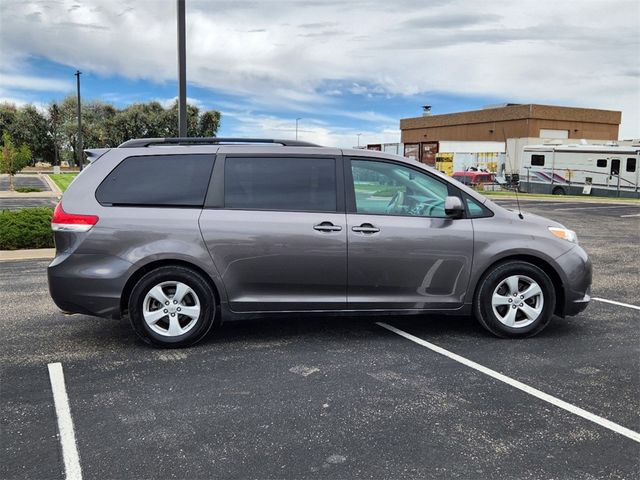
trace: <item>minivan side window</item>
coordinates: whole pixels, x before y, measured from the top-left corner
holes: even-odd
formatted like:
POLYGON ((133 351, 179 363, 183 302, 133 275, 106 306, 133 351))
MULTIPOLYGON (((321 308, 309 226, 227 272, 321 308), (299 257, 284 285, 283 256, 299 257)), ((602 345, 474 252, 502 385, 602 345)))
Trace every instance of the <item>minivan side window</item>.
POLYGON ((531 165, 534 166, 544 166, 545 162, 545 155, 536 154, 532 154, 531 157, 531 165))
POLYGON ((374 214, 429 217, 435 217, 442 218, 446 217, 444 205, 448 192, 447 184, 427 174, 401 165, 379 161, 359 160, 351 160, 351 167, 355 194, 356 212, 360 214, 374 214))
POLYGON ((202 207, 204 202, 214 161, 214 155, 194 154, 186 155, 157 155, 128 157, 118 164, 97 188, 95 196, 98 202, 104 205, 121 206, 191 207, 202 207))
POLYGON ((335 212, 337 208, 336 175, 336 164, 334 158, 276 157, 227 157, 225 161, 225 208, 237 209, 260 210, 302 211, 335 212))
POLYGON ((477 201, 468 195, 464 193, 465 204, 466 202, 469 218, 478 218, 489 217, 493 216, 493 212, 492 212, 477 201))

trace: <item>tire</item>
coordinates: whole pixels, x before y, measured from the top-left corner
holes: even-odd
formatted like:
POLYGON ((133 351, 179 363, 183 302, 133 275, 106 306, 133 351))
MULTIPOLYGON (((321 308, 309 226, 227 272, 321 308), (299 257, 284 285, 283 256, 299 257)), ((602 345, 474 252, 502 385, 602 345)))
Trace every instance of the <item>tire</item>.
POLYGON ((556 299, 556 293, 552 281, 544 271, 532 264, 521 261, 510 261, 495 266, 484 275, 480 281, 474 300, 474 314, 481 325, 494 335, 504 338, 524 338, 534 336, 545 328, 551 320, 555 309, 556 299))
POLYGON ((566 195, 564 188, 560 187, 556 187, 552 190, 552 194, 555 195, 566 195))
POLYGON ((193 345, 204 338, 213 326, 216 308, 214 291, 210 285, 201 274, 182 266, 164 266, 147 273, 133 287, 128 304, 130 322, 137 335, 144 341, 157 347, 178 348, 193 345))

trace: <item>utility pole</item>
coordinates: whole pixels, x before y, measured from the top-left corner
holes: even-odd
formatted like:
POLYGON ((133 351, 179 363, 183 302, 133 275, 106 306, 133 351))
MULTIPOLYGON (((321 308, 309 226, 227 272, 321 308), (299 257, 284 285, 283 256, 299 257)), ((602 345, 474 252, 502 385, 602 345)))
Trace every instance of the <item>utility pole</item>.
POLYGON ((177 0, 177 30, 178 62, 178 81, 179 85, 178 106, 178 125, 179 137, 187 137, 187 112, 186 89, 186 37, 185 14, 185 0, 177 0))
POLYGON ((77 117, 78 129, 76 146, 77 154, 77 160, 81 172, 83 168, 83 142, 82 129, 81 106, 80 81, 81 72, 78 69, 75 74, 77 81, 77 117))
POLYGON ((303 118, 296 118, 295 136, 295 140, 298 140, 298 125, 299 121, 303 118))

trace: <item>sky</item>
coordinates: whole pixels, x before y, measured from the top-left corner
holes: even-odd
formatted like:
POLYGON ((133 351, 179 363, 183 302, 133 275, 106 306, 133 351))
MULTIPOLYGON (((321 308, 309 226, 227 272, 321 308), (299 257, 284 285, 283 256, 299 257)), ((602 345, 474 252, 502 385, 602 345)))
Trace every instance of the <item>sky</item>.
MULTIPOLYGON (((219 110, 223 114, 219 136, 295 138, 295 118, 299 118, 298 138, 325 145, 347 147, 369 143, 396 142, 400 140, 399 119, 421 115, 421 105, 431 104, 433 113, 449 113, 504 103, 533 103, 622 110, 621 138, 640 138, 640 3, 636 0, 276 0, 187 0, 187 96, 198 108, 219 110)), ((75 92, 75 69, 82 71, 82 98, 103 100, 121 106, 155 99, 168 106, 177 96, 176 0, 48 0, 44 1, 0 0, 0 101, 41 106, 75 92)))

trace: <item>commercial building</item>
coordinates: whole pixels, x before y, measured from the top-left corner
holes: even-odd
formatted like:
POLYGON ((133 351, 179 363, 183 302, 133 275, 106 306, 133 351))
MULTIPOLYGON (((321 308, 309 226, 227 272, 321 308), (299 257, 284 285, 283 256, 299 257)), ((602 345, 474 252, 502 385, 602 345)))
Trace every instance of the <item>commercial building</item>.
POLYGON ((500 142, 506 143, 508 139, 535 138, 540 143, 546 140, 587 140, 610 141, 617 140, 622 112, 616 111, 531 104, 506 104, 501 106, 471 111, 437 115, 431 115, 429 106, 422 107, 426 110, 421 117, 400 119, 401 141, 404 145, 404 154, 425 163, 435 166, 436 157, 439 152, 439 142, 448 141, 500 142))

